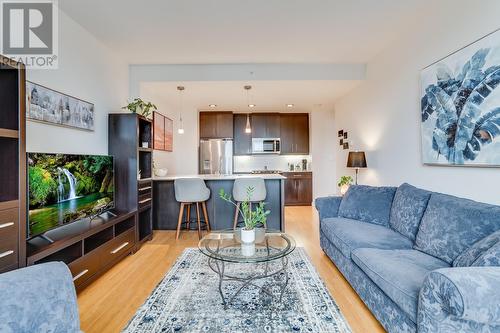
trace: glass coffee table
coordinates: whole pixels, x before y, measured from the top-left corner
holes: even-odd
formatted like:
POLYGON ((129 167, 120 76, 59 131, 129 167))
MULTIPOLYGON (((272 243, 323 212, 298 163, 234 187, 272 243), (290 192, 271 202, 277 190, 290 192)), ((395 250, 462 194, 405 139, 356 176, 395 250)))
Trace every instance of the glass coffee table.
POLYGON ((250 244, 241 242, 241 229, 231 229, 211 232, 201 239, 198 244, 199 251, 208 257, 208 265, 219 277, 218 289, 226 310, 229 305, 245 288, 252 286, 274 298, 271 286, 279 288, 279 294, 278 305, 281 301, 285 290, 288 284, 289 278, 287 271, 288 260, 287 256, 295 250, 295 242, 292 237, 282 232, 257 228, 255 242, 250 244), (240 284, 231 295, 225 296, 223 290, 223 284, 229 282, 236 282, 240 284), (235 269, 229 269, 232 264, 242 266, 235 269), (268 280, 260 286, 258 280, 268 280))

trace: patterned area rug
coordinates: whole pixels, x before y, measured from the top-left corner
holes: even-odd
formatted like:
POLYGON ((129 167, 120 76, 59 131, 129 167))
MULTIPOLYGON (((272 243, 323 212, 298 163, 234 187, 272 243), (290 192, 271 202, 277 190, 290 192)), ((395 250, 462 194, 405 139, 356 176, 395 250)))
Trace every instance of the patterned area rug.
MULTIPOLYGON (((289 255, 288 275, 290 279, 283 295, 283 299, 277 309, 269 305, 276 304, 276 299, 261 290, 262 285, 246 287, 234 300, 225 311, 218 289, 218 276, 208 266, 207 257, 193 247, 185 250, 171 269, 122 332, 130 333, 143 332, 250 332, 254 333, 263 332, 351 332, 349 326, 302 248, 298 248, 289 255)), ((228 264, 225 269, 234 274, 242 273, 242 268, 248 271, 260 269, 256 264, 228 264)), ((242 285, 238 282, 225 283, 223 285, 223 293, 230 295, 242 285)), ((257 283, 267 283, 274 286, 268 278, 257 283)))

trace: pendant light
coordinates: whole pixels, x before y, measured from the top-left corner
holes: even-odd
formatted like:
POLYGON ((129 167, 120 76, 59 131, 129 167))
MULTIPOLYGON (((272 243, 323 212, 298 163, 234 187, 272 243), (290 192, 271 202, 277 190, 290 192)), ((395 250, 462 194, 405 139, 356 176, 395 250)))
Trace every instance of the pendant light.
MULTIPOLYGON (((255 105, 250 103, 249 91, 250 91, 252 87, 249 85, 247 85, 243 87, 246 91, 247 97, 247 104, 249 108, 251 108, 255 107, 255 105)), ((252 131, 250 121, 250 113, 247 113, 247 117, 245 129, 245 133, 250 134, 252 131)))
POLYGON ((180 107, 179 118, 179 124, 178 133, 180 134, 184 134, 183 121, 182 117, 183 105, 183 96, 184 86, 177 86, 177 90, 179 91, 179 103, 180 107))

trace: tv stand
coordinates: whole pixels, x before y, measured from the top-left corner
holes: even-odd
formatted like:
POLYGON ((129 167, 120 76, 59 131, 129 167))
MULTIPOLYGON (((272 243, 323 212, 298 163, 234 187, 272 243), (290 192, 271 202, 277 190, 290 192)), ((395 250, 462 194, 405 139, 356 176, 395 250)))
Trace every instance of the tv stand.
POLYGON ((112 216, 112 217, 116 217, 119 216, 110 210, 102 210, 102 211, 95 214, 89 217, 91 221, 97 218, 97 217, 101 217, 105 214, 108 214, 112 216))
POLYGON ((86 218, 47 232, 26 242, 28 253, 27 264, 32 265, 52 261, 61 261, 67 264, 72 274, 77 291, 81 290, 117 263, 128 255, 136 251, 137 245, 137 209, 129 212, 123 212, 117 211, 113 212, 107 211, 101 213, 97 219, 86 218))
POLYGON ((108 214, 113 215, 111 216, 116 217, 119 216, 112 211, 108 211, 108 214))
POLYGON ((55 242, 55 241, 50 238, 44 234, 40 234, 42 235, 37 236, 47 241, 51 244, 55 242))

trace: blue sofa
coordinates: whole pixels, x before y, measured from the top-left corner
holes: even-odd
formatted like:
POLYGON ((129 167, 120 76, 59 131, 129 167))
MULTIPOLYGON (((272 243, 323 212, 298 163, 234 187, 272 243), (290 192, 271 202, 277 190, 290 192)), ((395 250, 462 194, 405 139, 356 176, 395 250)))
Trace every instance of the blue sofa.
POLYGON ((71 274, 67 266, 59 261, 32 266, 5 273, 0 274, 0 332, 16 333, 39 332, 64 333, 75 333, 80 332, 80 325, 76 294, 71 274))
POLYGON ((322 248, 335 264, 385 329, 390 332, 500 332, 500 207, 419 189, 408 184, 404 184, 397 188, 388 187, 351 186, 344 197, 328 197, 316 199, 315 203, 320 219, 320 243, 322 248))

